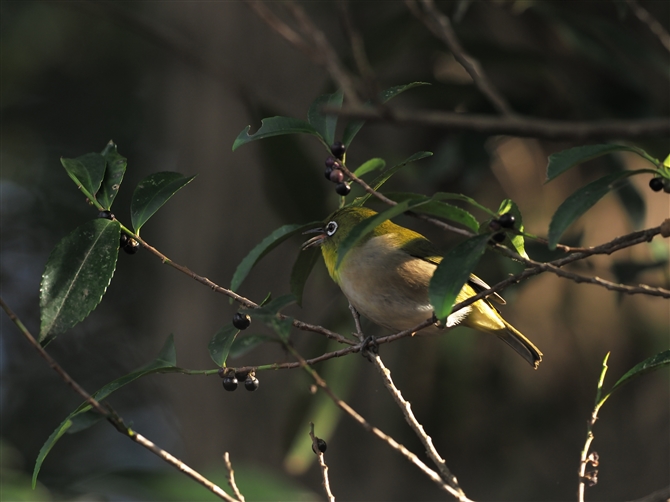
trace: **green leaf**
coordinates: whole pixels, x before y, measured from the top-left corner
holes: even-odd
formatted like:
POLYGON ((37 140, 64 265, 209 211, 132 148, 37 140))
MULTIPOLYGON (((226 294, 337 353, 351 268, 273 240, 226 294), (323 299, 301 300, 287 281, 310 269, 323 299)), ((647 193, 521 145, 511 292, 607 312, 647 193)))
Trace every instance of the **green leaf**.
POLYGON ((252 334, 246 335, 237 337, 230 348, 229 354, 228 358, 237 358, 249 352, 257 346, 267 342, 277 342, 277 339, 269 335, 257 334, 252 334))
POLYGON ((61 163, 70 177, 81 190, 82 188, 87 197, 92 196, 98 191, 102 182, 105 171, 105 159, 99 153, 89 153, 74 159, 61 158, 61 163))
POLYGON ((368 173, 379 169, 383 169, 385 166, 385 161, 380 158, 372 158, 361 165, 352 173, 358 177, 362 177, 364 175, 368 173))
POLYGON ((647 359, 636 365, 621 377, 614 385, 606 397, 612 394, 614 390, 636 378, 645 374, 662 368, 670 365, 670 350, 666 350, 647 359))
POLYGON ((100 189, 95 196, 104 209, 109 210, 111 207, 121 185, 127 166, 127 159, 119 154, 117 150, 117 146, 111 139, 101 154, 107 165, 100 189))
POLYGON ((274 231, 249 252, 249 253, 238 266, 231 281, 230 289, 236 291, 258 261, 269 252, 286 240, 295 235, 320 226, 322 222, 313 222, 303 225, 299 225, 295 224, 285 225, 274 231))
POLYGON ((506 241, 509 240, 514 250, 521 256, 528 259, 529 257, 525 250, 525 244, 524 236, 521 234, 524 230, 522 215, 516 203, 510 199, 503 199, 498 210, 498 215, 509 213, 513 215, 515 219, 514 228, 520 232, 519 234, 515 234, 512 232, 506 232, 506 241))
POLYGON ((431 197, 423 196, 419 194, 407 193, 386 193, 385 195, 392 200, 399 202, 406 200, 424 200, 427 202, 414 209, 417 213, 421 213, 439 217, 462 225, 477 234, 479 228, 479 224, 472 214, 465 210, 456 206, 436 200, 431 197))
POLYGON ((660 161, 651 157, 645 152, 639 148, 626 145, 604 144, 575 147, 550 155, 547 167, 547 178, 545 183, 552 180, 567 170, 581 163, 601 156, 610 153, 620 151, 629 151, 637 154, 649 161, 657 167, 660 161))
POLYGON ((49 257, 41 280, 40 295, 41 324, 39 341, 44 344, 56 335, 64 332, 83 320, 100 302, 114 274, 118 254, 120 234, 120 223, 105 219, 96 219, 82 225, 60 241, 49 257))
POLYGON ((321 253, 321 251, 317 248, 308 248, 308 249, 300 251, 293 266, 290 278, 290 288, 291 292, 295 297, 298 305, 302 307, 302 301, 305 284, 309 276, 321 253))
POLYGON ((622 171, 607 175, 592 182, 581 188, 568 197, 559 207, 553 216, 549 226, 548 241, 548 248, 554 250, 562 234, 572 223, 589 209, 611 190, 615 187, 616 182, 622 179, 637 173, 637 171, 622 171))
POLYGON ((179 173, 173 172, 159 172, 150 175, 142 180, 137 186, 133 194, 131 205, 131 219, 134 230, 138 232, 145 223, 150 218, 178 191, 187 184, 194 179, 195 176, 186 177, 179 173))
POLYGON ((462 194, 439 192, 433 195, 433 199, 438 200, 457 200, 465 202, 481 210, 492 217, 496 217, 497 214, 486 207, 480 204, 475 200, 469 197, 462 194))
POLYGON ((410 209, 427 203, 427 200, 421 199, 417 200, 406 200, 401 202, 387 210, 365 219, 355 225, 343 240, 339 246, 337 259, 335 267, 337 269, 340 265, 348 252, 365 236, 382 223, 410 209))
POLYGON ((429 299, 436 316, 441 322, 449 316, 455 303, 456 298, 478 263, 485 250, 490 235, 477 235, 461 243, 449 251, 444 257, 434 273, 429 285, 429 299))
MULTIPOLYGON (((402 162, 393 166, 382 173, 369 184, 374 190, 378 190, 385 182, 399 170, 408 164, 424 158, 432 156, 432 152, 422 151, 414 154, 406 159, 402 162)), ((367 194, 365 196, 357 198, 351 205, 360 206, 364 205, 371 195, 367 194)))
MULTIPOLYGON (((44 460, 55 444, 65 432, 73 433, 84 429, 98 421, 101 417, 88 403, 84 402, 69 415, 55 430, 49 437, 39 452, 34 468, 31 485, 35 488, 38 475, 44 460)), ((147 365, 104 386, 92 395, 99 402, 120 388, 143 376, 176 367, 176 358, 173 335, 169 335, 158 357, 147 365)))
POLYGON ((317 130, 308 122, 298 119, 288 117, 276 116, 263 119, 261 122, 261 126, 257 132, 253 134, 248 134, 251 126, 247 126, 238 136, 235 140, 232 149, 234 151, 241 146, 247 143, 257 140, 269 137, 288 134, 303 133, 310 134, 315 136, 322 140, 323 139, 317 130))
POLYGON ((248 314, 254 319, 262 322, 275 331, 279 336, 282 341, 287 342, 289 336, 293 321, 292 317, 279 318, 278 315, 282 309, 296 302, 296 297, 292 294, 284 295, 272 300, 260 308, 252 309, 243 309, 239 311, 248 314))
MULTIPOLYGON (((378 96, 379 102, 384 103, 395 97, 405 91, 416 87, 431 84, 424 82, 413 82, 408 84, 392 87, 381 92, 378 96)), ((347 148, 365 123, 365 120, 355 120, 349 122, 344 130, 342 141, 347 148)), ((365 106, 369 106, 372 104, 368 101, 365 106)))
POLYGON ((337 115, 324 115, 321 110, 325 107, 334 108, 340 108, 343 100, 343 94, 340 89, 334 93, 320 96, 312 103, 308 112, 308 120, 311 125, 317 132, 321 138, 325 141, 326 145, 332 145, 335 140, 336 127, 338 119, 337 115))
POLYGON ((211 357, 217 366, 224 367, 232 345, 240 331, 231 324, 228 324, 219 329, 211 339, 208 345, 208 350, 211 357))

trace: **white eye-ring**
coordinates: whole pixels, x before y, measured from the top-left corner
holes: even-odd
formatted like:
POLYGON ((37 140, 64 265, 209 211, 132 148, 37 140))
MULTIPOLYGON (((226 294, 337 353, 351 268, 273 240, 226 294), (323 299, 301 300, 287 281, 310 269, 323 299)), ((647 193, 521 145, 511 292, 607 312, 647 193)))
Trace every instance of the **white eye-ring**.
POLYGON ((330 236, 334 235, 338 228, 338 224, 334 221, 332 221, 327 224, 325 229, 328 236, 330 236))

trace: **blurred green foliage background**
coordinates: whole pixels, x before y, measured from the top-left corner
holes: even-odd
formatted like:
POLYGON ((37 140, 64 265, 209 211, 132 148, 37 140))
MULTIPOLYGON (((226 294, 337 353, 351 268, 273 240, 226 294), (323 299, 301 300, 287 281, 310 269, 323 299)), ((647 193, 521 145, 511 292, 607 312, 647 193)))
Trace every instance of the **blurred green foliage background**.
MULTIPOLYGON (((245 253, 278 226, 321 219, 337 206, 338 198, 322 174, 325 153, 313 138, 294 136, 268 139, 231 152, 232 140, 250 123, 255 131, 263 117, 277 114, 305 118, 311 100, 334 89, 326 72, 277 37, 245 4, 238 2, 19 2, 1 3, 1 295, 36 334, 40 277, 51 248, 75 227, 95 216, 66 175, 58 159, 101 150, 111 138, 130 164, 113 213, 127 225, 132 188, 149 173, 169 170, 198 176, 145 226, 141 236, 169 257, 225 287, 245 253)), ((460 329, 436 339, 407 339, 381 348, 381 356, 469 497, 479 500, 566 500, 575 498, 579 457, 603 356, 610 350, 609 385, 636 363, 669 347, 670 308, 666 299, 624 296, 544 274, 505 291, 504 315, 541 348, 546 358, 536 373, 494 338, 460 329)), ((109 401, 141 433, 225 486, 222 452, 229 451, 243 492, 252 500, 322 500, 319 471, 305 462, 313 453, 292 448, 295 441, 306 441, 309 421, 316 420, 316 433, 333 428, 327 455, 333 491, 339 500, 436 500, 445 495, 402 458, 310 393, 310 379, 299 370, 259 373, 260 391, 224 393, 219 378, 156 374, 123 389, 109 401)), ((571 120, 628 119, 669 116, 670 56, 653 33, 621 2, 439 2, 438 6, 453 17, 456 32, 516 111, 538 117, 571 120)), ((6 317, 1 316, 1 500, 209 500, 207 492, 104 424, 63 438, 46 459, 36 492, 28 488, 33 462, 48 435, 80 401, 28 346, 6 317)), ((543 235, 558 204, 577 188, 614 168, 646 167, 632 154, 592 161, 543 186, 547 155, 576 144, 369 123, 352 144, 346 160, 353 168, 371 157, 383 157, 389 166, 422 149, 436 153, 395 175, 387 189, 429 194, 438 191, 461 192, 494 209, 508 196, 519 205, 528 231, 543 235)), ((116 275, 102 303, 87 320, 49 345, 49 352, 90 392, 153 359, 169 333, 174 333, 180 367, 212 369, 206 342, 237 310, 224 298, 142 252, 120 256, 116 275)), ((382 88, 419 80, 433 84, 403 93, 392 105, 428 109, 494 113, 443 45, 399 2, 350 2, 348 8, 382 88)), ((631 383, 607 402, 595 427, 594 448, 601 457, 599 484, 586 492, 590 500, 632 500, 670 484, 670 385, 666 370, 631 383)), ((320 364, 316 370, 368 420, 416 452, 422 451, 367 360, 357 355, 320 364)), ((642 227, 655 226, 670 215, 667 193, 652 193, 640 176, 627 196, 607 196, 571 229, 564 241, 596 245, 633 230, 629 208, 646 208, 642 227)), ((668 240, 652 243, 582 263, 583 273, 617 280, 624 270, 626 282, 668 286, 668 240), (661 264, 639 272, 637 265, 661 264)), ((303 308, 288 313, 346 334, 354 328, 345 299, 319 263, 308 283, 303 308)), ((300 240, 294 240, 265 257, 243 285, 240 293, 260 303, 267 293, 284 294, 300 240)), ((347 64, 353 64, 338 2, 302 3, 347 64)), ((519 267, 489 253, 476 273, 492 284, 519 267)), ((260 364, 291 359, 272 343, 230 364, 260 364)), ((294 331, 292 338, 304 357, 323 353, 327 343, 316 334, 294 331)), ((426 234, 446 249, 459 239, 406 216, 397 221, 426 234)), ((668 30, 670 3, 648 1, 642 5, 668 30)), ((635 142, 660 159, 670 152, 668 137, 635 142)), ((530 256, 543 259, 540 247, 529 247, 530 256)), ((365 323, 369 334, 384 332, 365 323)))

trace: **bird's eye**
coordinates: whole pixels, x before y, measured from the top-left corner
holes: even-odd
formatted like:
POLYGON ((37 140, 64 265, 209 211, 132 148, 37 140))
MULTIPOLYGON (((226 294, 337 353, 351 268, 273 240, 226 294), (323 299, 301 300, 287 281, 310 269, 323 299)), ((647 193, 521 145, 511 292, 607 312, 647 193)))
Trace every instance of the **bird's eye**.
POLYGON ((325 229, 328 236, 331 236, 337 231, 338 225, 335 221, 330 221, 327 225, 325 229))

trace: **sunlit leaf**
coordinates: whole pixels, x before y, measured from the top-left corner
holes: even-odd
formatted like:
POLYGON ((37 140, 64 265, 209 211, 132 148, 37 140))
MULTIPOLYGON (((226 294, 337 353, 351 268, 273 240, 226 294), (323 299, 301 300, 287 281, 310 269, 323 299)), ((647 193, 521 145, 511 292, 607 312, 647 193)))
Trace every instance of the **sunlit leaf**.
POLYGON ((100 302, 114 274, 118 254, 120 234, 120 223, 102 218, 90 221, 82 225, 60 241, 49 257, 42 277, 40 297, 41 325, 39 339, 42 344, 84 320, 100 302))
POLYGON ((230 289, 236 291, 247 276, 251 270, 260 259, 283 242, 291 237, 320 226, 322 222, 314 222, 303 225, 291 224, 285 225, 274 231, 249 252, 245 258, 241 261, 233 275, 231 282, 230 289))
MULTIPOLYGON (((385 182, 399 170, 408 164, 424 158, 432 156, 432 152, 422 151, 414 154, 406 159, 402 162, 393 166, 382 173, 369 184, 374 190, 378 190, 385 182)), ((367 194, 357 199, 351 204, 355 206, 363 206, 370 196, 370 194, 367 194)))
POLYGON ((643 375, 670 365, 670 350, 666 350, 647 359, 636 365, 623 375, 614 385, 610 391, 609 396, 616 389, 636 378, 643 375))
POLYGON ((548 248, 555 249, 558 242, 564 231, 578 218, 582 215, 596 203, 605 195, 615 187, 617 181, 637 173, 640 171, 622 171, 607 175, 592 182, 576 191, 565 200, 557 210, 553 216, 549 227, 548 238, 548 248))
POLYGON ((462 225, 469 229, 474 233, 478 233, 479 224, 472 214, 462 208, 437 200, 435 200, 431 197, 410 193, 384 193, 388 198, 396 202, 400 202, 406 200, 425 200, 426 203, 414 208, 413 211, 445 219, 462 225))
MULTIPOLYGON (((498 210, 498 215, 500 215, 508 213, 514 216, 515 220, 514 227, 518 232, 523 232, 524 228, 522 216, 520 211, 516 203, 510 199, 504 199, 501 204, 498 210)), ((513 249, 521 256, 528 259, 529 257, 525 250, 525 241, 523 235, 510 232, 506 232, 506 240, 509 240, 513 249)))
POLYGON ((340 108, 343 100, 343 94, 340 89, 334 93, 320 96, 312 103, 308 112, 308 120, 310 124, 324 140, 327 145, 332 145, 335 140, 335 135, 338 118, 338 116, 332 114, 326 115, 321 111, 323 107, 336 108, 340 108))
POLYGON ((150 175, 142 180, 137 186, 133 194, 131 204, 131 219, 133 227, 136 232, 178 191, 187 184, 194 179, 195 176, 186 177, 179 173, 173 172, 159 172, 150 175))
POLYGON ((440 321, 444 321, 451 312, 457 296, 475 268, 484 252, 489 239, 489 235, 477 235, 461 243, 449 251, 444 257, 434 273, 429 285, 429 298, 436 316, 440 321))
MULTIPOLYGON (((101 415, 94 411, 88 403, 84 402, 67 417, 55 430, 49 437, 40 450, 33 470, 32 483, 33 489, 36 485, 37 478, 44 460, 55 444, 63 434, 82 430, 102 419, 101 415)), ((176 356, 173 335, 169 335, 157 358, 152 362, 133 372, 105 385, 92 395, 97 401, 101 401, 120 388, 145 375, 168 370, 176 367, 176 356)))
POLYGON ((120 187, 126 170, 127 162, 126 158, 120 155, 117 150, 117 146, 111 139, 101 154, 105 160, 107 165, 100 189, 95 195, 96 199, 101 204, 103 208, 109 210, 111 207, 120 187))
POLYGON ((547 167, 547 178, 545 182, 549 182, 567 170, 579 164, 606 154, 619 151, 629 151, 637 154, 649 161, 656 166, 658 165, 658 160, 651 157, 645 152, 639 148, 627 145, 605 144, 599 144, 597 145, 589 145, 576 147, 550 155, 547 167))
POLYGON ((303 133, 310 134, 322 139, 318 131, 308 122, 303 120, 286 117, 276 116, 263 119, 261 122, 261 127, 254 134, 248 134, 252 126, 247 126, 238 136, 235 140, 232 149, 234 151, 241 146, 253 141, 269 137, 288 134, 303 133))
POLYGON ((366 174, 373 171, 385 168, 385 161, 380 158, 373 158, 361 164, 353 173, 358 177, 361 177, 366 174))

